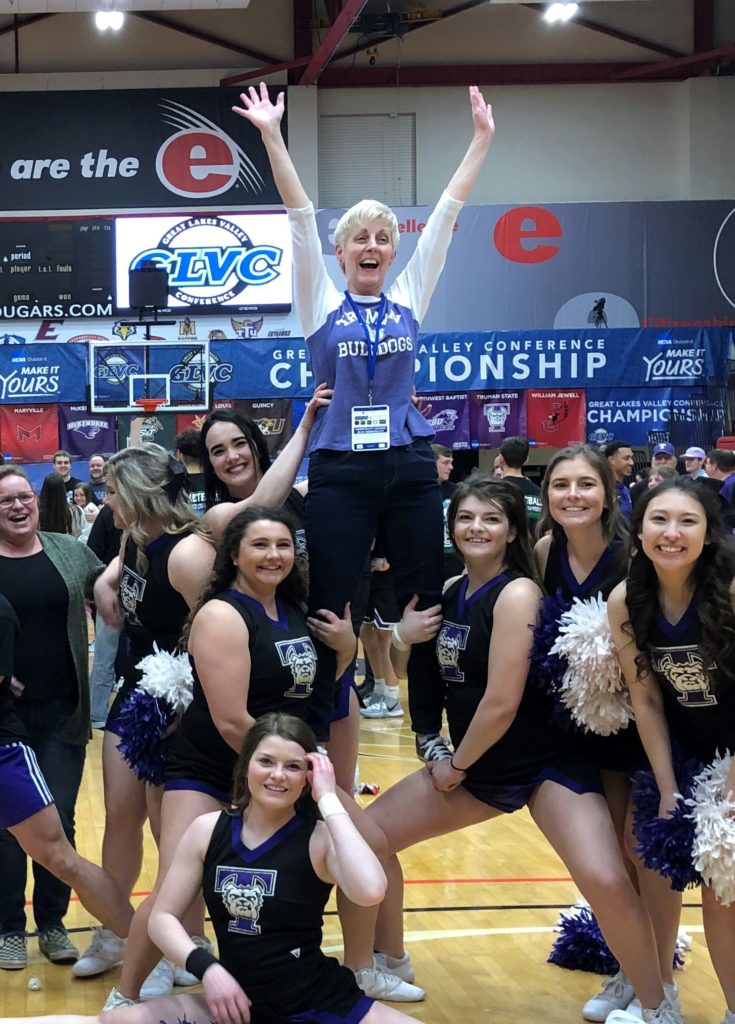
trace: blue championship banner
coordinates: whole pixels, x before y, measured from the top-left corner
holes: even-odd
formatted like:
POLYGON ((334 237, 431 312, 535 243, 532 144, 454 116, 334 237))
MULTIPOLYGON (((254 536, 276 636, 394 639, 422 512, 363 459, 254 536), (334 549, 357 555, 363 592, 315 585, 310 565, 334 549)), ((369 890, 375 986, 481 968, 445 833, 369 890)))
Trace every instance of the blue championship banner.
POLYGON ((606 390, 586 389, 586 405, 587 441, 600 446, 613 439, 624 439, 637 446, 647 446, 649 431, 665 431, 673 440, 678 433, 677 427, 685 426, 684 437, 690 439, 695 436, 715 437, 727 433, 727 405, 724 390, 713 387, 681 390, 674 388, 619 388, 606 390))
MULTIPOLYGON (((423 394, 505 391, 631 388, 648 390, 723 387, 727 384, 727 361, 734 333, 730 328, 501 332, 421 335, 416 356, 416 391, 423 394)), ((210 345, 211 400, 309 397, 314 389, 307 348, 302 339, 211 341, 210 345)), ((80 403, 86 400, 86 344, 37 343, 31 346, 0 345, 0 404, 80 403)), ((182 398, 202 388, 196 346, 181 342, 179 362, 172 385, 172 397, 182 398)), ((107 386, 117 394, 127 389, 128 375, 141 363, 142 347, 130 343, 117 346, 108 366, 107 386)), ((169 356, 160 351, 161 367, 152 342, 149 372, 162 372, 171 365, 169 356)))

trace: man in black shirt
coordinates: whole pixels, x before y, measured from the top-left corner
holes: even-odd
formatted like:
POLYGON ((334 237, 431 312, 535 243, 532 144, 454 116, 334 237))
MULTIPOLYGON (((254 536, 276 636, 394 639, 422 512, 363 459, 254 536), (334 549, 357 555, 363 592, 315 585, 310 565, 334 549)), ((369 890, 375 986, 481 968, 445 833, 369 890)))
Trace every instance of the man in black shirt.
POLYGON ((176 458, 184 465, 187 475, 187 494, 190 506, 194 513, 201 516, 206 510, 204 487, 204 477, 201 458, 201 432, 194 427, 190 427, 177 434, 174 446, 176 458))
POLYGON ((503 440, 497 457, 498 467, 502 479, 506 480, 522 492, 526 506, 527 517, 532 530, 540 517, 542 506, 539 487, 523 475, 522 468, 528 460, 529 446, 527 439, 520 437, 508 437, 503 440))
POLYGON ((59 450, 54 454, 52 462, 53 462, 54 471, 64 480, 66 493, 68 502, 71 503, 73 499, 73 492, 75 487, 83 481, 71 476, 71 457, 69 452, 64 450, 59 450))

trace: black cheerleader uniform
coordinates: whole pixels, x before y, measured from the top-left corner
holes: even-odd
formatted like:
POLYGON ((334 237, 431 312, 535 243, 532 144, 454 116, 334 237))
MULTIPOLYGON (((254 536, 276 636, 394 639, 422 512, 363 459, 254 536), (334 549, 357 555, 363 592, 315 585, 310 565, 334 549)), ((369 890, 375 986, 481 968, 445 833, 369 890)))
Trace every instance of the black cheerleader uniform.
POLYGON ((217 821, 204 859, 203 894, 216 934, 221 964, 234 976, 251 1001, 251 1024, 290 1024, 294 1021, 336 1024, 359 1024, 374 1002, 360 991, 352 972, 321 952, 323 911, 332 887, 317 877, 310 860, 309 843, 316 821, 297 814, 263 844, 251 851, 242 842, 242 816, 223 812, 217 821))
MULTIPOLYGON (((543 582, 544 587, 549 595, 569 606, 575 597, 582 601, 598 596, 606 600, 613 589, 626 577, 626 562, 621 545, 617 542, 609 545, 585 580, 578 582, 573 573, 569 561, 566 539, 559 540, 552 536, 543 582)), ((571 734, 575 739, 576 748, 600 769, 624 772, 630 774, 647 764, 635 724, 631 721, 627 727, 612 735, 602 736, 587 732, 574 725, 571 734)))
MULTIPOLYGON (((598 773, 581 757, 574 752, 570 738, 549 722, 548 700, 528 681, 513 721, 506 732, 473 764, 469 766, 462 784, 476 798, 505 812, 511 812, 525 805, 538 785, 546 780, 552 780, 578 793, 602 791, 598 773)), ((451 740, 456 749, 467 731, 487 687, 488 655, 493 626, 494 607, 506 585, 520 576, 515 572, 503 572, 467 597, 468 578, 463 576, 451 585, 444 596, 442 625, 436 640, 437 659, 440 673, 446 687, 446 708, 451 740)))
POLYGON ((168 574, 168 564, 171 553, 177 544, 190 534, 186 533, 175 535, 164 533, 144 548, 149 565, 142 577, 136 567, 137 547, 130 538, 126 544, 119 588, 120 598, 125 620, 124 631, 129 643, 129 663, 126 667, 122 686, 116 696, 109 714, 106 729, 119 735, 118 718, 122 704, 140 680, 142 674, 136 667, 142 658, 153 653, 154 641, 161 650, 173 652, 177 647, 189 609, 185 600, 171 585, 168 574))
POLYGON ((735 681, 720 670, 716 662, 706 656, 701 645, 703 631, 694 599, 678 623, 673 625, 667 621, 659 607, 646 648, 650 664, 661 690, 666 718, 677 757, 694 757, 704 763, 712 762, 716 754, 735 753, 735 681))
MULTIPOLYGON (((255 719, 268 712, 283 711, 306 720, 316 672, 316 652, 308 631, 304 614, 296 604, 276 598, 278 620, 271 619, 258 601, 233 588, 216 598, 232 606, 240 615, 248 629, 251 669, 247 703, 248 713, 255 719)), ((228 802, 232 784, 232 776, 237 754, 222 737, 214 722, 194 663, 193 697, 172 740, 166 763, 166 789, 196 789, 228 802)))

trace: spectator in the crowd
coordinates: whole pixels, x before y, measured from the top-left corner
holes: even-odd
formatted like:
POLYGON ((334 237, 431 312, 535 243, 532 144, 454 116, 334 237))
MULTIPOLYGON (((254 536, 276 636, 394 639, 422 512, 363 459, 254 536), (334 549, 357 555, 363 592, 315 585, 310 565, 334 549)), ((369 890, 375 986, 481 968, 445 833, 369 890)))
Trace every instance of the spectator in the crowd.
POLYGON ((647 489, 657 486, 666 479, 674 478, 678 475, 676 470, 670 466, 663 466, 656 468, 652 468, 647 478, 647 489))
POLYGON ((463 572, 464 565, 457 555, 448 533, 447 524, 447 513, 451 498, 456 488, 457 484, 449 479, 453 466, 453 451, 446 446, 438 444, 432 444, 432 449, 436 462, 437 476, 441 492, 444 521, 444 542, 443 577, 445 581, 463 572))
POLYGON ((187 473, 187 485, 186 489, 190 506, 196 515, 202 516, 206 510, 204 479, 202 460, 202 444, 201 431, 192 426, 178 433, 175 439, 174 449, 176 458, 184 465, 187 473))
POLYGON ((68 502, 71 503, 73 489, 80 481, 71 475, 71 457, 69 452, 65 450, 59 450, 53 456, 52 462, 55 472, 61 477, 64 482, 68 502))
POLYGON ((651 464, 654 469, 666 465, 676 469, 678 460, 675 449, 672 443, 668 442, 662 442, 655 445, 653 449, 651 464))
POLYGON ((104 456, 96 453, 89 458, 89 477, 88 484, 94 496, 93 500, 99 505, 104 501, 107 492, 106 475, 106 468, 107 462, 104 456))
POLYGON ((735 452, 727 449, 713 449, 706 455, 705 468, 709 482, 720 481, 720 486, 718 491, 723 507, 723 516, 726 526, 730 531, 735 530, 735 452))
POLYGON ((56 473, 51 473, 44 479, 38 499, 39 521, 39 528, 46 532, 62 534, 69 534, 75 537, 79 537, 82 531, 84 518, 81 510, 77 505, 67 503, 66 490, 62 477, 56 473))
POLYGON ((80 509, 82 514, 81 530, 79 534, 80 539, 86 542, 88 538, 93 524, 99 512, 99 506, 94 500, 94 494, 89 484, 85 483, 80 483, 74 488, 73 495, 73 501, 70 507, 73 514, 75 508, 80 509))
POLYGON ((633 474, 634 460, 632 450, 628 441, 616 440, 605 445, 603 450, 614 476, 619 509, 624 518, 628 521, 632 512, 632 502, 631 493, 624 481, 633 474))
MULTIPOLYGON (((15 708, 27 730, 26 744, 33 750, 58 810, 67 837, 73 845, 75 804, 82 775, 89 732, 88 649, 85 597, 102 565, 88 547, 65 535, 39 531, 39 504, 23 469, 10 465, 0 468, 0 590, 15 611, 21 626, 14 670, 19 695, 15 708)), ((69 963, 79 956, 62 922, 68 910, 71 889, 34 863, 33 909, 42 953, 52 962, 69 963)), ((25 901, 27 856, 10 833, 0 829, 0 939, 17 935, 18 958, 24 961, 26 922, 25 901)))
POLYGON ((534 527, 540 516, 542 507, 540 487, 523 475, 522 468, 527 463, 530 447, 528 441, 521 437, 508 437, 502 441, 497 459, 501 478, 507 481, 522 492, 530 525, 534 527))
POLYGON ((705 451, 701 447, 695 446, 690 446, 684 453, 682 457, 685 467, 686 473, 693 479, 702 478, 707 476, 704 466, 706 455, 705 451))

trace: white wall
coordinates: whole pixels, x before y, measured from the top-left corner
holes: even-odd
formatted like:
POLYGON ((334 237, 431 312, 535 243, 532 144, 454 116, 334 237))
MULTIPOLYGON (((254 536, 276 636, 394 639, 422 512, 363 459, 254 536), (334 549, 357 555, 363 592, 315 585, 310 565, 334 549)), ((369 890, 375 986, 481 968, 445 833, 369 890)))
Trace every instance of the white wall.
MULTIPOLYGON (((497 133, 489 163, 473 193, 472 203, 495 203, 635 200, 718 199, 735 197, 735 77, 675 83, 538 87, 507 87, 484 90, 494 106, 497 133)), ((321 90, 290 90, 290 94, 309 91, 321 114, 414 112, 416 116, 417 157, 417 204, 432 204, 450 177, 470 138, 471 126, 466 89, 416 88, 412 89, 321 90)), ((299 164, 312 144, 308 139, 306 151, 293 147, 293 156, 299 164)))

